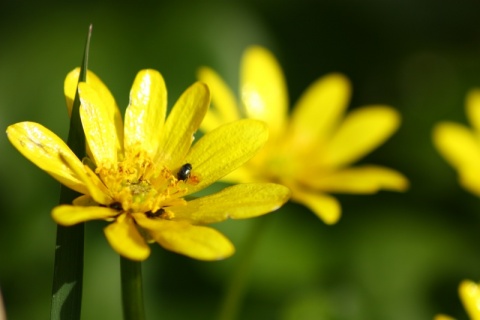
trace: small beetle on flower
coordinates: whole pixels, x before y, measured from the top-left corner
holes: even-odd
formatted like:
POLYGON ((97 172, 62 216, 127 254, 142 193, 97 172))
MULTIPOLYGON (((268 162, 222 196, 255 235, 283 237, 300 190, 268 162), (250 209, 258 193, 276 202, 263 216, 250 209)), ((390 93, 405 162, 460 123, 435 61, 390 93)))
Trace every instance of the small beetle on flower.
POLYGON ((178 172, 177 175, 178 180, 183 180, 183 181, 187 180, 190 176, 192 169, 192 165, 188 163, 187 163, 183 165, 178 172))

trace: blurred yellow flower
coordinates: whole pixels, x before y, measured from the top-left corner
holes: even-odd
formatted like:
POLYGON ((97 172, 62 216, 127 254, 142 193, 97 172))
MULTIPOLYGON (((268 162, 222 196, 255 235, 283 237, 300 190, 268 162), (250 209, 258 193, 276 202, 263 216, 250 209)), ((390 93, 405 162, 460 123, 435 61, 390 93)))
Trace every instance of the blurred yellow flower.
MULTIPOLYGON (((192 146, 194 136, 207 110, 210 100, 209 88, 200 81, 189 87, 177 101, 166 120, 167 100, 167 91, 161 74, 154 70, 141 70, 135 79, 130 94, 130 101, 126 111, 124 125, 115 101, 107 87, 90 71, 86 83, 79 83, 78 90, 81 103, 80 115, 87 142, 89 157, 80 161, 64 142, 56 135, 38 123, 22 122, 9 126, 7 130, 8 137, 14 146, 28 159, 66 186, 82 194, 70 205, 61 205, 53 209, 52 216, 57 223, 67 226, 94 219, 103 219, 112 222, 104 229, 107 240, 116 252, 127 258, 140 261, 146 259, 151 252, 147 242, 156 241, 166 249, 198 259, 207 260, 222 259, 233 254, 234 248, 230 241, 216 230, 202 225, 222 221, 228 218, 239 219, 254 217, 275 210, 288 200, 290 192, 286 187, 271 183, 253 183, 232 186, 214 194, 190 200, 185 197, 205 188, 246 162, 263 146, 268 136, 268 129, 261 121, 251 120, 236 121, 220 127, 206 134, 192 146)), ((78 68, 67 75, 65 86, 67 104, 71 110, 76 89, 79 72, 78 68)))
MULTIPOLYGON (((480 320, 480 286, 476 283, 469 280, 465 280, 460 283, 459 289, 459 295, 466 311, 469 316, 470 320, 480 320)), ((433 320, 454 320, 454 318, 444 315, 437 315, 433 320)))
POLYGON ((434 127, 433 138, 436 147, 443 156, 458 172, 460 185, 467 190, 475 195, 480 196, 480 90, 471 90, 466 97, 466 112, 472 128, 453 122, 443 122, 434 127))
POLYGON ((440 315, 436 315, 434 318, 434 320, 455 320, 455 319, 447 315, 439 314, 440 315))
POLYGON ((381 189, 404 191, 408 186, 408 181, 402 174, 389 168, 373 165, 350 166, 355 162, 380 145, 396 131, 400 122, 400 115, 391 107, 380 105, 359 108, 345 115, 351 91, 349 81, 342 74, 331 74, 319 79, 311 85, 301 97, 288 119, 288 104, 287 89, 282 71, 274 56, 267 49, 255 46, 246 49, 241 66, 240 95, 243 109, 238 108, 235 96, 219 75, 209 68, 204 67, 199 70, 198 78, 211 87, 213 109, 209 110, 202 124, 202 129, 208 131, 221 125, 244 117, 262 120, 267 123, 270 131, 269 139, 264 148, 244 166, 227 176, 226 180, 234 182, 261 181, 279 182, 292 190, 292 200, 307 206, 325 222, 329 224, 337 223, 341 210, 339 202, 329 194, 337 192, 363 194, 375 193, 381 189))

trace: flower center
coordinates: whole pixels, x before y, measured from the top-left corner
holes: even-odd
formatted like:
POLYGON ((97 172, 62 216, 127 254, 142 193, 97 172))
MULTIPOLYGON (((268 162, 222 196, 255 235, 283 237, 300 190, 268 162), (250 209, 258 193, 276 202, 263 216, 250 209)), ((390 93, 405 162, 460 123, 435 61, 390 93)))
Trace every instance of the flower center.
POLYGON ((186 193, 187 189, 184 180, 180 179, 167 168, 163 165, 154 163, 147 153, 143 151, 128 152, 122 161, 112 164, 105 165, 97 167, 96 172, 109 190, 110 194, 116 203, 121 204, 122 211, 133 213, 143 212, 152 215, 159 214, 165 214, 165 208, 174 205, 181 205, 187 202, 182 198, 186 193))
POLYGON ((262 173, 260 175, 267 181, 275 181, 279 183, 285 183, 285 180, 290 180, 294 179, 299 170, 298 165, 298 161, 295 161, 295 154, 291 152, 292 151, 275 144, 267 144, 250 162, 250 164, 257 168, 254 171, 262 173))

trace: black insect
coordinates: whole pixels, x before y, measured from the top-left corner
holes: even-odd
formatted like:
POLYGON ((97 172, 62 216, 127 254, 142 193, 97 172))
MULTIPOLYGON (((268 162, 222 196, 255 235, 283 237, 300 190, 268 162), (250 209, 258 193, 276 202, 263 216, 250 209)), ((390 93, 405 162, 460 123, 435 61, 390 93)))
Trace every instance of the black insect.
POLYGON ((147 217, 150 218, 156 218, 160 217, 164 212, 165 214, 165 210, 162 208, 161 207, 158 211, 154 212, 150 211, 146 212, 147 217))
POLYGON ((122 204, 119 202, 114 202, 110 204, 109 207, 115 210, 120 210, 118 211, 122 210, 122 204))
POLYGON ((187 163, 183 165, 182 166, 178 172, 177 175, 178 180, 183 180, 183 181, 187 180, 190 176, 192 168, 192 165, 188 163, 187 163))

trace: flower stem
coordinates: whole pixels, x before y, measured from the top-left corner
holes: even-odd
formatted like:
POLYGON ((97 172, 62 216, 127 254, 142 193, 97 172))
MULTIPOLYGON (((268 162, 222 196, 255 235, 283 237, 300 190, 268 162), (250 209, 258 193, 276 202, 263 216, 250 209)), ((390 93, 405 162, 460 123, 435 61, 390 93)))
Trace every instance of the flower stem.
POLYGON ((256 251, 255 249, 260 238, 263 233, 263 230, 267 224, 267 217, 260 217, 255 219, 254 220, 254 224, 248 235, 244 248, 238 259, 239 259, 238 264, 233 272, 233 275, 228 285, 221 307, 218 319, 221 320, 235 320, 238 316, 239 311, 247 288, 248 278, 253 260, 256 251))
MULTIPOLYGON (((84 224, 83 223, 70 227, 64 227, 57 224, 56 244, 52 290, 51 313, 51 320, 69 319, 74 320, 80 319, 81 311, 83 278, 84 248, 84 224)), ((77 93, 73 105, 67 144, 80 160, 85 156, 85 139, 79 114, 79 109, 80 103, 77 93)), ((86 81, 89 48, 92 30, 91 24, 89 30, 87 37, 83 59, 79 77, 79 81, 86 81)), ((78 193, 62 185, 60 195, 60 204, 70 204, 78 195, 78 193)))
POLYGON ((141 320, 145 319, 144 303, 143 298, 143 290, 142 279, 141 262, 135 261, 120 257, 121 273, 122 301, 124 320, 141 320))

